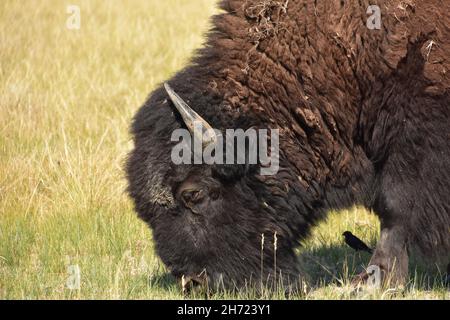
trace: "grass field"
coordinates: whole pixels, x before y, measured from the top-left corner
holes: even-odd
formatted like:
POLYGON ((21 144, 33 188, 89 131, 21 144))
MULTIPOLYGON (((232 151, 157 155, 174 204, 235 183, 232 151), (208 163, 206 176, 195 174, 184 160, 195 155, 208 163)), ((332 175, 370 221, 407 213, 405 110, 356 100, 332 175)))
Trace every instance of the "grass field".
MULTIPOLYGON (((132 116, 155 86, 185 65, 195 49, 202 45, 202 33, 208 29, 208 17, 216 11, 212 0, 72 0, 1 0, 0 5, 0 299, 161 299, 182 298, 179 286, 167 273, 163 265, 154 254, 150 231, 135 215, 130 201, 125 193, 123 166, 126 155, 132 146, 128 130, 132 116), (77 4, 81 10, 80 30, 70 30, 65 26, 69 15, 66 10, 68 4, 77 4), (79 288, 67 287, 72 277, 71 266, 78 266, 81 280, 79 288)), ((412 269, 411 284, 403 291, 370 291, 354 292, 348 284, 350 277, 369 261, 367 254, 356 254, 342 245, 341 233, 349 229, 374 246, 378 233, 378 220, 364 210, 355 208, 341 213, 332 213, 329 219, 314 230, 314 235, 299 252, 313 285, 298 298, 314 299, 417 298, 448 299, 449 293, 433 279, 440 275, 425 268, 412 269)), ((234 295, 218 295, 211 298, 253 298, 250 292, 234 295)), ((271 298, 284 298, 276 294, 271 298)))

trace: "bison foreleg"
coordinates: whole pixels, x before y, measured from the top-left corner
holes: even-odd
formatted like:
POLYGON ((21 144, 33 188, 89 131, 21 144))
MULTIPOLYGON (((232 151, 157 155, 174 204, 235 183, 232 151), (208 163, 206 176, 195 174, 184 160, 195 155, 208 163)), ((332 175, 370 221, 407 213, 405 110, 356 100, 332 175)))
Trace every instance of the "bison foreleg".
POLYGON ((407 243, 405 233, 401 227, 381 227, 380 240, 379 239, 377 246, 370 262, 370 265, 377 266, 381 269, 382 282, 386 285, 400 285, 406 282, 408 275, 408 254, 407 243))
POLYGON ((378 268, 379 272, 375 272, 369 276, 365 277, 361 277, 361 279, 366 279, 376 277, 380 277, 380 279, 373 279, 373 282, 385 286, 396 286, 405 284, 408 274, 408 257, 407 242, 405 232, 401 226, 384 226, 382 224, 379 242, 370 261, 369 268, 372 272, 378 268))

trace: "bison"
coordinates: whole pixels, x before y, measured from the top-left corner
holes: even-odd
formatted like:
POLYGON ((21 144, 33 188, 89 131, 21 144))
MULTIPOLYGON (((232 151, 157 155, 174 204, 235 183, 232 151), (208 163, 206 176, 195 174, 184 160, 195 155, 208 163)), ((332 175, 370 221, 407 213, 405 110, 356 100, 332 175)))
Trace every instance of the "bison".
POLYGON ((373 210, 381 221, 380 238, 370 261, 398 284, 407 281, 409 252, 416 247, 431 259, 447 256, 450 251, 450 26, 450 2, 435 0, 346 1, 338 0, 225 0, 220 3, 222 12, 215 16, 205 46, 198 51, 192 63, 154 91, 133 119, 132 130, 135 145, 127 162, 128 190, 139 216, 151 227, 157 253, 173 275, 184 279, 184 283, 205 281, 228 288, 240 288, 251 283, 280 281, 287 286, 297 283, 301 274, 295 251, 314 225, 323 219, 330 210, 360 205, 373 210), (193 121, 200 121, 209 127, 224 130, 228 128, 262 128, 279 129, 279 170, 273 175, 261 175, 257 165, 186 164, 176 165, 171 161, 171 151, 175 144, 170 138, 174 129, 191 128, 193 121), (368 22, 377 7, 380 11, 379 28, 371 27, 368 22))

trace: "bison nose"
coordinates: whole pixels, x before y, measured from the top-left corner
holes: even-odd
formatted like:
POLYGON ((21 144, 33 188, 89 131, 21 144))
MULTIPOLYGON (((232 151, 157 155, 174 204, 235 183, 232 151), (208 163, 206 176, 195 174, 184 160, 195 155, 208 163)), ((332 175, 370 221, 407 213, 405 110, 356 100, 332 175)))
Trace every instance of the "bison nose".
POLYGON ((201 274, 188 276, 183 275, 181 279, 181 281, 182 291, 184 295, 188 295, 194 291, 196 290, 203 289, 207 289, 208 285, 206 270, 205 270, 200 273, 201 274))

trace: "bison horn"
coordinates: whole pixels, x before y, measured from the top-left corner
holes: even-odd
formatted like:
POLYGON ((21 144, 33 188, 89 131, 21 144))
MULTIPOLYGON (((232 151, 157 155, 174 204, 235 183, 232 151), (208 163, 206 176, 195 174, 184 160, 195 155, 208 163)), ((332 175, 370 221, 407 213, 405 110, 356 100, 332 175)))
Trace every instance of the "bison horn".
POLYGON ((206 120, 205 120, 192 109, 175 91, 171 88, 169 84, 165 83, 164 86, 171 100, 182 117, 184 122, 191 133, 194 139, 198 139, 202 142, 203 148, 204 148, 212 143, 216 143, 217 137, 213 129, 206 120), (196 123, 202 123, 202 131, 194 130, 196 123))

